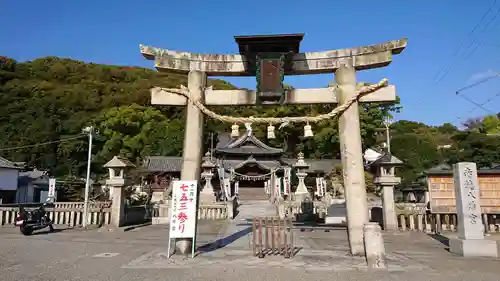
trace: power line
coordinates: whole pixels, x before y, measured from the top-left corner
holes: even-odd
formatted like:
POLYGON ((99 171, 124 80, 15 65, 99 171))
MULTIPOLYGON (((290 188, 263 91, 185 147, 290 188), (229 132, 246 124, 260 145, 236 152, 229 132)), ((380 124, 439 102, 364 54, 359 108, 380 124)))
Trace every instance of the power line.
MULTIPOLYGON (((455 58, 465 46, 468 40, 481 25, 483 21, 492 10, 495 5, 497 2, 497 0, 494 0, 493 2, 488 9, 483 15, 472 30, 467 35, 465 40, 453 54, 449 62, 442 67, 434 77, 433 81, 434 81, 435 85, 439 84, 451 71, 451 67, 455 58), (443 75, 438 79, 439 75, 443 72, 443 68, 445 70, 443 75)), ((466 49, 468 49, 478 40, 473 40, 466 49)), ((490 21, 487 26, 492 22, 490 21)))
POLYGON ((474 83, 459 89, 459 90, 456 91, 456 94, 458 94, 461 92, 477 86, 486 82, 494 78, 496 78, 500 76, 500 72, 498 72, 490 76, 484 78, 474 83))
MULTIPOLYGON (((500 91, 494 95, 489 98, 485 101, 483 103, 479 104, 467 112, 467 114, 471 113, 476 109, 479 107, 485 108, 483 107, 488 103, 492 101, 498 97, 500 97, 500 91)), ((462 119, 462 116, 460 116, 456 118, 455 119, 453 122, 450 123, 454 123, 462 119)), ((486 110, 495 114, 495 113, 488 109, 486 109, 486 110)))
POLYGON ((79 139, 87 136, 85 135, 77 135, 79 136, 71 137, 67 138, 58 140, 51 141, 39 143, 31 145, 20 146, 14 147, 4 148, 0 148, 0 151, 16 150, 21 149, 36 147, 51 144, 69 141, 72 140, 79 139))
MULTIPOLYGON (((451 66, 453 65, 453 61, 460 53, 464 48, 472 35, 476 32, 488 15, 493 9, 498 0, 494 0, 493 2, 474 27, 467 35, 465 39, 459 47, 455 51, 452 55, 449 61, 441 67, 432 80, 429 86, 426 88, 426 93, 430 87, 438 85, 442 81, 443 81, 452 70, 451 66)), ((426 99, 422 99, 418 105, 419 106, 427 101, 426 99)), ((465 49, 467 50, 474 44, 476 40, 473 40, 471 44, 465 49)), ((490 21, 488 25, 492 22, 490 21)), ((475 50, 472 51, 475 52, 475 50)))
MULTIPOLYGON (((498 9, 498 11, 496 13, 485 26, 483 30, 484 31, 486 31, 491 24, 497 19, 500 14, 500 9, 498 9)), ((466 60, 473 55, 482 44, 484 40, 484 37, 483 37, 476 46, 465 58, 465 60, 466 60)), ((493 28, 494 30, 500 23, 500 21, 496 23, 493 28)), ((474 40, 468 48, 469 49, 477 40, 474 40)))

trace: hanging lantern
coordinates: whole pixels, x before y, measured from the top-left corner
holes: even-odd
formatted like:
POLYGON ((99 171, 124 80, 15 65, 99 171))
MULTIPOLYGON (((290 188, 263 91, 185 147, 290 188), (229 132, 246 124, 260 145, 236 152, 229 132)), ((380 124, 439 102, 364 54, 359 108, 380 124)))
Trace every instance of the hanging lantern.
POLYGON ((235 138, 239 137, 239 125, 235 124, 231 126, 231 137, 235 138))
POLYGON ((270 139, 274 139, 275 137, 275 127, 273 125, 269 125, 267 128, 267 138, 270 139))
POLYGON ((304 127, 304 137, 313 137, 313 134, 311 125, 307 124, 304 127))

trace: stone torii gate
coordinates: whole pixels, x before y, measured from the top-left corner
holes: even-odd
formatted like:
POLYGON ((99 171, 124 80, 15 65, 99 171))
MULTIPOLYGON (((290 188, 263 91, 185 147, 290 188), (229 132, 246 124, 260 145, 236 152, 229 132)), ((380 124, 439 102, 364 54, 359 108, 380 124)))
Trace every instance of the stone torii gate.
MULTIPOLYGON (((351 254, 358 255, 364 254, 363 227, 368 221, 368 215, 363 164, 358 102, 370 103, 391 102, 396 100, 395 86, 375 87, 367 95, 359 96, 356 87, 356 71, 388 66, 392 60, 393 55, 401 53, 407 45, 407 39, 395 40, 379 44, 359 47, 318 52, 299 53, 299 46, 304 34, 235 36, 241 54, 203 54, 168 50, 140 45, 140 51, 147 59, 154 60, 158 71, 188 74, 188 91, 184 90, 155 88, 151 90, 152 104, 187 106, 187 116, 184 139, 183 161, 181 175, 181 180, 198 180, 200 176, 204 114, 194 100, 209 106, 238 106, 262 104, 336 104, 350 106, 342 112, 339 118, 339 130, 347 212, 348 232, 351 254), (285 92, 283 86, 283 75, 335 73, 336 87, 303 89, 295 89, 285 92), (257 90, 214 90, 206 85, 207 76, 253 76, 257 76, 257 90)), ((189 249, 188 245, 178 245, 181 251, 189 249)), ((200 200, 213 200, 202 195, 200 200)))

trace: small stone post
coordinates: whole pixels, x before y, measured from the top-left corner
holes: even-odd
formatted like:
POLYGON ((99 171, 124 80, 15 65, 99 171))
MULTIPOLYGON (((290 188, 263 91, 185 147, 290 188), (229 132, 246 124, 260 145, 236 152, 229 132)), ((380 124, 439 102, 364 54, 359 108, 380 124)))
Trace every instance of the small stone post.
POLYGON ((125 222, 125 201, 124 188, 126 184, 125 171, 136 166, 124 157, 114 156, 109 162, 104 165, 105 168, 108 168, 109 176, 108 180, 106 180, 106 184, 112 188, 111 223, 112 227, 121 227, 125 222))
POLYGON ((481 215, 480 194, 480 188, 477 175, 476 163, 466 162, 461 162, 453 165, 454 184, 455 189, 458 224, 458 237, 449 239, 450 252, 466 257, 498 257, 498 252, 496 240, 488 240, 484 239, 484 229, 481 215))
POLYGON ((374 222, 371 222, 364 225, 364 238, 365 252, 367 264, 369 268, 385 268, 387 267, 385 255, 385 249, 382 232, 381 228, 379 224, 374 222))
MULTIPOLYGON (((363 225, 368 222, 367 196, 365 184, 360 125, 358 102, 355 102, 339 116, 339 132, 344 180, 344 185, 347 213, 348 234, 351 254, 356 255, 360 255, 364 254, 363 238, 363 225)), ((335 79, 338 86, 337 92, 338 96, 339 104, 343 104, 356 95, 356 72, 353 66, 352 58, 347 60, 339 67, 335 73, 335 79)))
POLYGON ((298 160, 296 164, 292 165, 297 169, 297 171, 296 175, 298 179, 298 185, 295 192, 294 191, 295 199, 296 201, 301 202, 305 199, 305 198, 310 196, 310 194, 305 183, 305 177, 307 176, 306 169, 310 167, 309 166, 304 160, 304 154, 300 151, 298 155, 298 160))
POLYGON ((215 195, 211 181, 214 174, 213 175, 213 170, 216 166, 212 161, 210 152, 207 152, 204 157, 204 161, 201 166, 202 166, 203 172, 201 175, 204 180, 205 180, 205 184, 201 192, 200 193, 200 201, 203 202, 208 202, 208 203, 217 201, 215 200, 215 195))
MULTIPOLYGON (((188 101, 187 106, 187 114, 183 147, 183 160, 181 174, 181 180, 200 180, 200 175, 201 163, 203 144, 203 120, 204 122, 203 114, 195 105, 188 101)), ((200 99, 203 103, 207 77, 205 72, 191 70, 188 75, 188 87, 190 95, 193 99, 200 99)), ((177 239, 176 244, 176 248, 183 254, 188 254, 191 250, 192 239, 188 238, 177 239)))

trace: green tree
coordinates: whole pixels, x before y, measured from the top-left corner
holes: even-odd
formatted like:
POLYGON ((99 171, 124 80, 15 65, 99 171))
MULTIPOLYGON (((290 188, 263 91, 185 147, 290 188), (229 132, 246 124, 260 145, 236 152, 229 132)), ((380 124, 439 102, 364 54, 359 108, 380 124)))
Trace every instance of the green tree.
POLYGON ((482 131, 483 131, 488 134, 500 134, 500 119, 495 115, 487 115, 489 116, 485 116, 482 121, 482 131))

